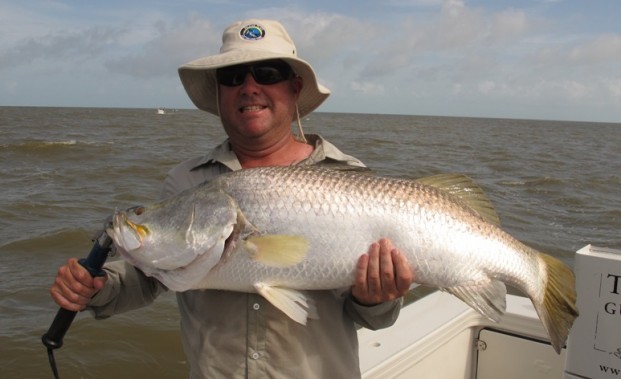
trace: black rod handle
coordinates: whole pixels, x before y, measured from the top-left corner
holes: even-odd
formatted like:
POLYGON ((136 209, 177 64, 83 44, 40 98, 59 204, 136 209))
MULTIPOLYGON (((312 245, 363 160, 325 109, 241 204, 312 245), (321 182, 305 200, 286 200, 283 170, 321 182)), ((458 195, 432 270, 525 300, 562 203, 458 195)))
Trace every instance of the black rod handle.
MULTIPOLYGON (((104 230, 101 234, 95 241, 89 255, 84 259, 80 259, 79 263, 88 270, 93 277, 106 275, 102 269, 111 248, 112 240, 104 230)), ((42 337, 43 344, 49 349, 55 349, 60 348, 63 344, 63 339, 77 313, 76 311, 71 311, 60 307, 49 329, 42 337)))

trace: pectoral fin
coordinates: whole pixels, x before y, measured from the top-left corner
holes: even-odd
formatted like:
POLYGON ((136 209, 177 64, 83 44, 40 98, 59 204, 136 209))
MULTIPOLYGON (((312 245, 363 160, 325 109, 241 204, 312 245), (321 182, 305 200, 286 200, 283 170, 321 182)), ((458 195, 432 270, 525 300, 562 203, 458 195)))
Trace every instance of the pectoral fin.
POLYGON ((245 246, 252 259, 268 266, 275 267, 289 267, 301 262, 305 258, 309 248, 309 241, 305 238, 299 236, 289 235, 264 235, 262 236, 249 236, 245 242, 245 246))
POLYGON ((317 311, 313 300, 309 298, 303 293, 299 291, 280 287, 274 287, 262 282, 254 284, 256 291, 273 305, 295 321, 303 325, 307 325, 307 318, 318 319, 317 311))

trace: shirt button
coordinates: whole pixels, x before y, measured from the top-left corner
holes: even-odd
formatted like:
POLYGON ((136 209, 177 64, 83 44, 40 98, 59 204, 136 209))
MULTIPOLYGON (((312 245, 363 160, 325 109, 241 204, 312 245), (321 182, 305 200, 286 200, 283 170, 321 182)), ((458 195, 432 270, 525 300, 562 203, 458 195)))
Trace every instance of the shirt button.
POLYGON ((259 310, 260 308, 260 304, 256 303, 253 304, 253 309, 255 310, 259 310))
POLYGON ((252 359, 256 359, 255 360, 259 359, 260 356, 258 352, 257 354, 256 352, 251 355, 252 359))

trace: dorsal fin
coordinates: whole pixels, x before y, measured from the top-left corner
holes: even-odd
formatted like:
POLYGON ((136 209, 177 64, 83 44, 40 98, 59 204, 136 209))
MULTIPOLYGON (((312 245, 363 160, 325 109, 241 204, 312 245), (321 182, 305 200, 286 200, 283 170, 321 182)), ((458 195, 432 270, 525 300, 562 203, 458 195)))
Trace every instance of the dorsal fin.
POLYGON ((459 199, 467 206, 473 210, 489 223, 500 226, 500 220, 491 202, 482 189, 476 184, 474 180, 463 174, 452 173, 448 174, 442 174, 416 179, 416 182, 434 187, 459 199))

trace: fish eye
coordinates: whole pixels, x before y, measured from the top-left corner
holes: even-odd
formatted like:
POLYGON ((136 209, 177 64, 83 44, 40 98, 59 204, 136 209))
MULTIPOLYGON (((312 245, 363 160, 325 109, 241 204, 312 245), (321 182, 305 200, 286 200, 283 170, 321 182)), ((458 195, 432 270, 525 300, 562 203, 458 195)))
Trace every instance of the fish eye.
POLYGON ((136 215, 141 215, 145 210, 144 206, 135 206, 128 209, 127 212, 132 212, 136 215))

